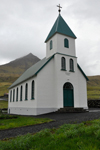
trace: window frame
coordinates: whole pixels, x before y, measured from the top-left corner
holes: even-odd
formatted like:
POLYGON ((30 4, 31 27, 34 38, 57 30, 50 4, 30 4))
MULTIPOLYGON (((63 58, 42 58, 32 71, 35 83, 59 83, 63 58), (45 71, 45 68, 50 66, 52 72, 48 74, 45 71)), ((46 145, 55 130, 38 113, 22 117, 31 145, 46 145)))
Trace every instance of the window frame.
POLYGON ((64 40, 64 46, 65 48, 69 48, 69 41, 66 37, 64 40))
POLYGON ((74 62, 72 58, 70 60, 70 72, 74 72, 74 62))
POLYGON ((12 89, 10 92, 10 102, 12 102, 12 89))
POLYGON ((53 41, 51 39, 50 44, 50 50, 54 49, 53 48, 53 41))
POLYGON ((18 101, 18 88, 17 86, 16 93, 16 101, 18 101))
POLYGON ((26 83, 25 88, 25 100, 28 100, 28 83, 26 83))
POLYGON ((23 86, 21 84, 20 91, 20 101, 22 101, 23 95, 23 86))
POLYGON ((34 90, 35 84, 34 79, 31 84, 31 99, 34 99, 34 90))
POLYGON ((66 61, 65 57, 61 57, 61 70, 67 71, 66 70, 66 61))
POLYGON ((13 103, 15 100, 15 89, 13 89, 13 103))

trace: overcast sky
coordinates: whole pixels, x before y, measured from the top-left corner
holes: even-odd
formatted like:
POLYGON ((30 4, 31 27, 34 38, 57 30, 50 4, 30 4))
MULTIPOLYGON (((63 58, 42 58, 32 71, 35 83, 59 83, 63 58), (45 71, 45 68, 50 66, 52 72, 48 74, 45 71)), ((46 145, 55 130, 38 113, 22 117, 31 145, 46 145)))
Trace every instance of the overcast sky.
POLYGON ((67 23, 77 37, 76 42, 76 54, 78 58, 78 62, 81 67, 87 75, 100 75, 100 0, 45 0, 0 0, 0 65, 1 65, 8 62, 31 53, 35 55, 41 59, 45 57, 46 55, 46 45, 44 42, 55 21, 58 16, 58 8, 55 6, 60 3, 62 7, 61 15, 67 23))

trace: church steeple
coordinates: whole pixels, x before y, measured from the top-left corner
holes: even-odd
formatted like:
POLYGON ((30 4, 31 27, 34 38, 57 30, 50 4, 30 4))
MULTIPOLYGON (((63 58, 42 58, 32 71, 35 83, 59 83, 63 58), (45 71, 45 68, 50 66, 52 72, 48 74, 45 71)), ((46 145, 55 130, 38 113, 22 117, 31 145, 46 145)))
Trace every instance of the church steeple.
POLYGON ((66 35, 75 39, 76 39, 76 36, 75 35, 67 24, 64 20, 60 14, 59 15, 56 20, 52 28, 45 41, 46 42, 54 35, 57 33, 61 34, 66 35))
POLYGON ((62 54, 76 57, 75 46, 75 41, 76 37, 75 35, 65 21, 62 17, 60 13, 61 12, 60 5, 58 6, 59 8, 59 14, 52 28, 47 37, 45 41, 46 45, 46 58, 48 58, 53 55, 57 53, 58 53, 62 54))

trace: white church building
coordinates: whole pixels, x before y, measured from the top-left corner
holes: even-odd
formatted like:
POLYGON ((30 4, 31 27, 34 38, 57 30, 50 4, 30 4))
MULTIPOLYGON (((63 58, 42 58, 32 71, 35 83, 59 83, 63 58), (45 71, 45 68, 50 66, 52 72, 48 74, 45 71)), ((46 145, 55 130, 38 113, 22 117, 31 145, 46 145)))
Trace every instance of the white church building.
POLYGON ((52 28, 45 41, 46 45, 46 57, 38 62, 34 65, 25 71, 9 88, 9 92, 8 113, 11 114, 32 115, 36 115, 43 114, 51 112, 54 112, 61 108, 67 107, 70 108, 82 108, 86 109, 88 108, 87 103, 87 83, 88 79, 84 72, 82 70, 77 62, 76 52, 75 47, 75 41, 76 37, 75 35, 64 20, 60 14, 59 14, 52 28))

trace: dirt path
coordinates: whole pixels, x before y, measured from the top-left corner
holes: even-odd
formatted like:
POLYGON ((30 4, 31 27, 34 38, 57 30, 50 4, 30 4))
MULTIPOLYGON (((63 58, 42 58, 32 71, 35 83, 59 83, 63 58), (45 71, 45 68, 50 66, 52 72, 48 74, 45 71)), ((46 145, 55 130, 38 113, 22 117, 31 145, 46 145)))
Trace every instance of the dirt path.
POLYGON ((34 133, 38 132, 43 129, 48 128, 56 128, 66 123, 68 124, 69 123, 81 123, 81 122, 95 119, 99 119, 100 117, 100 111, 96 112, 92 112, 82 113, 53 113, 42 115, 36 116, 36 118, 50 118, 54 120, 53 122, 40 124, 38 125, 29 126, 17 128, 12 129, 2 130, 0 132, 0 139, 8 138, 13 137, 20 135, 23 135, 29 133, 34 133))

